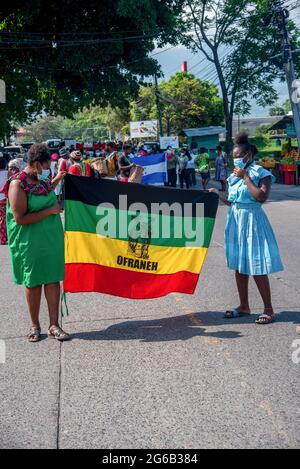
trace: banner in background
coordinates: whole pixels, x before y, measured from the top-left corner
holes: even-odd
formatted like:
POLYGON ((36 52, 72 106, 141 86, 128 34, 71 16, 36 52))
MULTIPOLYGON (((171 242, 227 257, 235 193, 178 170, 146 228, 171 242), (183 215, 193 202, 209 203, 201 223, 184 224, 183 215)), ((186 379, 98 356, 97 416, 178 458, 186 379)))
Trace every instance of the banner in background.
POLYGON ((131 122, 130 125, 130 134, 131 138, 157 138, 158 128, 158 121, 156 120, 150 120, 148 121, 131 122))
POLYGON ((170 146, 174 149, 178 149, 179 147, 179 137, 177 136, 169 136, 165 137, 160 137, 160 146, 161 150, 166 150, 168 146, 170 146))

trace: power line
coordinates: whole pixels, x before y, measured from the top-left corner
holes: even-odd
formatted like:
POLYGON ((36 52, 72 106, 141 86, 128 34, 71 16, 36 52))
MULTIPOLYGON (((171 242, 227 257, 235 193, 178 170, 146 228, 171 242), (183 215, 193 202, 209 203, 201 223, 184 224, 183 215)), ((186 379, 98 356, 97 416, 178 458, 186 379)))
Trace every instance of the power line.
MULTIPOLYGON (((109 65, 105 66, 97 64, 94 64, 90 65, 88 69, 84 70, 79 70, 82 72, 88 71, 92 68, 96 68, 100 71, 104 71, 110 69, 116 68, 117 69, 121 69, 121 68, 132 64, 148 58, 152 58, 157 56, 170 50, 175 48, 177 46, 172 46, 168 48, 145 57, 133 60, 133 61, 121 63, 116 65, 109 65)), ((30 68, 39 70, 58 71, 63 71, 65 72, 69 70, 66 68, 52 68, 45 66, 40 66, 28 64, 24 64, 16 62, 15 65, 19 67, 30 68)))
POLYGON ((36 32, 14 31, 5 31, 1 30, 0 35, 9 35, 40 36, 44 37, 45 36, 76 36, 76 37, 81 35, 84 36, 90 35, 91 36, 103 35, 116 34, 120 34, 127 33, 125 34, 141 33, 141 30, 125 30, 94 32, 82 32, 78 31, 70 32, 36 32))
POLYGON ((64 41, 52 39, 54 40, 35 39, 27 40, 29 39, 11 40, 3 39, 0 41, 0 49, 11 49, 9 48, 1 47, 7 45, 16 46, 11 48, 13 49, 20 48, 18 49, 37 48, 48 48, 69 47, 73 47, 91 45, 95 45, 105 43, 118 43, 121 41, 126 41, 132 42, 150 39, 154 40, 157 37, 153 35, 141 35, 139 36, 131 36, 116 38, 91 39, 81 40, 66 40, 64 41))

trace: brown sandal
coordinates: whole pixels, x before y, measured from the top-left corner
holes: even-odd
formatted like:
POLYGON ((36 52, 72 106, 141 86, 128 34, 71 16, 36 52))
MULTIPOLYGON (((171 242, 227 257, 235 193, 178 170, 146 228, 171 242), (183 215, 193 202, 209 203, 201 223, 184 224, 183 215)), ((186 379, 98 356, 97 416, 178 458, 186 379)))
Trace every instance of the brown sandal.
POLYGON ((28 337, 29 342, 34 343, 36 343, 40 341, 41 339, 41 329, 34 326, 32 327, 31 327, 30 331, 27 337, 28 337))
POLYGON ((70 339, 70 335, 63 331, 61 327, 57 326, 51 326, 48 331, 48 336, 49 338, 53 338, 59 341, 67 341, 70 339))

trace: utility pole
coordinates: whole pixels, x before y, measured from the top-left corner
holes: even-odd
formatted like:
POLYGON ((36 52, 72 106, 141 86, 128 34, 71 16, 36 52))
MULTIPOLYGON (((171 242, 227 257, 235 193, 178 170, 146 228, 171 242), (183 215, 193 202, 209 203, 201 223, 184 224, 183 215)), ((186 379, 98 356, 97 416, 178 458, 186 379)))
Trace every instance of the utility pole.
POLYGON ((162 137, 163 137, 163 130, 162 117, 162 113, 160 97, 160 92, 158 86, 158 82, 156 73, 154 77, 155 85, 155 90, 156 100, 157 112, 159 124, 159 136, 162 137))
POLYGON ((289 17, 289 12, 283 5, 282 1, 277 1, 273 8, 273 17, 282 37, 282 41, 284 65, 284 69, 286 76, 293 115, 294 122, 298 144, 298 148, 300 152, 300 100, 297 94, 297 80, 293 58, 293 53, 289 33, 287 26, 287 21, 289 17))

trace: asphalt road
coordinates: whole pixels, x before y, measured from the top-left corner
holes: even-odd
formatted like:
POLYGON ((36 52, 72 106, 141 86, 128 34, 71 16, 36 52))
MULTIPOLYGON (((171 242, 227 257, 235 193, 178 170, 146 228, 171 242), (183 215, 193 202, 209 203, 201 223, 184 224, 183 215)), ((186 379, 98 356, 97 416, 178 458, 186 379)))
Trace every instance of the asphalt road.
MULTIPOLYGON (((220 207, 212 244, 195 296, 175 294, 163 299, 150 301, 132 301, 94 294, 68 296, 70 314, 63 325, 73 336, 73 340, 62 345, 46 338, 38 344, 29 344, 25 338, 29 324, 22 288, 11 283, 7 247, 0 246, 0 283, 1 337, 6 347, 6 364, 0 364, 0 448, 184 448, 300 448, 300 365, 292 360, 296 336, 295 330, 300 321, 300 189, 276 185, 271 200, 265 208, 276 232, 286 270, 272 277, 273 298, 278 320, 273 325, 260 327, 254 324, 256 314, 262 311, 261 301, 252 282, 251 287, 251 301, 254 317, 230 322, 223 319, 223 311, 238 304, 232 273, 226 269, 223 248, 223 233, 226 207, 220 207)), ((42 311, 43 332, 47 331, 47 313, 43 302, 42 311)))

